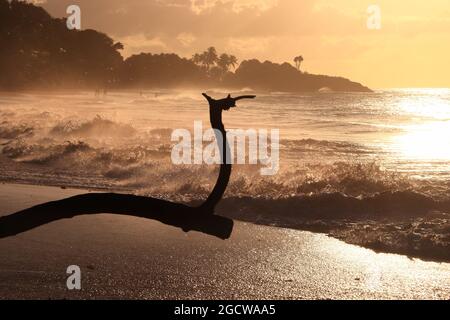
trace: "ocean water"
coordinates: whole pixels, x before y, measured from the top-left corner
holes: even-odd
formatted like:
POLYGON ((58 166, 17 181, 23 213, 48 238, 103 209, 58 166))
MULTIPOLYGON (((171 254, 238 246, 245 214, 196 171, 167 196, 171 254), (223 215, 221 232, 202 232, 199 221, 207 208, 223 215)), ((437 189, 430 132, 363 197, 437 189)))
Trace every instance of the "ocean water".
MULTIPOLYGON (((234 165, 232 176, 225 197, 247 197, 274 200, 299 197, 336 194, 357 198, 373 197, 388 191, 405 191, 439 200, 450 200, 450 89, 403 89, 399 90, 380 90, 373 93, 323 93, 297 94, 256 92, 257 100, 238 102, 238 107, 224 113, 224 122, 227 129, 280 129, 280 170, 274 176, 261 176, 259 165, 234 165)), ((59 93, 0 94, 0 181, 89 188, 97 188, 155 196, 167 199, 186 201, 202 199, 207 196, 217 179, 218 169, 217 165, 174 165, 171 160, 172 141, 171 134, 174 129, 184 128, 193 131, 194 121, 203 121, 204 130, 209 127, 208 107, 200 92, 176 91, 111 92, 103 96, 96 96, 93 92, 59 93)), ((222 97, 229 92, 210 91, 212 97, 222 97)))

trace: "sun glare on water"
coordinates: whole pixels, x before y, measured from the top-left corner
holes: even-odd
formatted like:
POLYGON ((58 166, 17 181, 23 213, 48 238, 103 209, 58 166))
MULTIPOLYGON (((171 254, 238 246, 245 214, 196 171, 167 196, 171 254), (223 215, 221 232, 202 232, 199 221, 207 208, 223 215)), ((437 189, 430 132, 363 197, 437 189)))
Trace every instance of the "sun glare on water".
POLYGON ((395 139, 399 150, 404 156, 412 159, 435 160, 450 160, 450 120, 446 121, 434 122, 409 127, 409 128, 406 134, 399 136, 395 139))
POLYGON ((394 138, 394 144, 399 152, 405 157, 415 160, 421 160, 450 161, 450 102, 447 98, 449 93, 441 90, 428 90, 425 95, 418 99, 417 96, 402 102, 399 107, 407 114, 411 115, 413 124, 409 124, 404 127, 404 133, 394 138))

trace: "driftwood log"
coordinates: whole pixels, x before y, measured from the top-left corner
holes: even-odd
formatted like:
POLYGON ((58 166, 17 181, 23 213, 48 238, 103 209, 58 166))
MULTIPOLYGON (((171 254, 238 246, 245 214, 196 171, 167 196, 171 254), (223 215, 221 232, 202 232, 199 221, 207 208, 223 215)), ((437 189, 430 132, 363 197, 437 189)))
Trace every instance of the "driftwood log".
POLYGON ((229 96, 225 99, 215 100, 207 95, 203 94, 208 101, 209 107, 211 126, 221 132, 223 137, 223 145, 218 145, 221 151, 222 161, 217 182, 211 193, 202 205, 193 207, 156 198, 114 193, 87 193, 56 201, 44 203, 0 218, 0 238, 12 236, 58 220, 72 218, 76 216, 106 213, 132 216, 156 220, 166 224, 181 228, 184 232, 197 231, 224 239, 230 238, 233 227, 233 220, 219 216, 214 214, 214 209, 222 197, 228 184, 231 172, 231 164, 226 162, 226 153, 229 148, 226 136, 225 128, 222 122, 222 111, 236 106, 236 101, 245 98, 254 98, 254 96, 244 96, 233 98, 229 96))

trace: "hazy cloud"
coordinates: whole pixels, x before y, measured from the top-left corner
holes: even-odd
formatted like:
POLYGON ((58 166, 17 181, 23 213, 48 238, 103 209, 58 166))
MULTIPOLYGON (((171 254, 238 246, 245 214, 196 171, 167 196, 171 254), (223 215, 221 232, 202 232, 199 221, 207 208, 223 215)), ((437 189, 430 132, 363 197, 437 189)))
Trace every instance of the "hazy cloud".
POLYGON ((182 33, 181 33, 177 36, 177 40, 181 43, 181 45, 185 47, 189 47, 196 39, 196 38, 193 34, 184 32, 182 33))

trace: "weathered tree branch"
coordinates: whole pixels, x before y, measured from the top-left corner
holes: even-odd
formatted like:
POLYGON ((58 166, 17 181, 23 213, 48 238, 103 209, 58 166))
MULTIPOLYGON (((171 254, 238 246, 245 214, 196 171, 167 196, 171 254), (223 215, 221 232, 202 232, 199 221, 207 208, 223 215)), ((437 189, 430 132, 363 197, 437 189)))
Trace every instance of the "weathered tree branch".
POLYGON ((181 228, 185 232, 194 230, 218 237, 226 240, 231 234, 234 222, 230 219, 214 215, 214 208, 222 197, 228 183, 231 172, 231 164, 226 163, 226 151, 228 147, 225 130, 222 120, 222 111, 234 107, 237 100, 247 98, 247 96, 235 98, 230 97, 220 100, 215 100, 205 94, 210 106, 210 112, 211 126, 221 132, 223 137, 223 144, 220 148, 223 161, 216 185, 208 198, 201 206, 196 208, 155 198, 123 194, 107 193, 91 193, 79 195, 62 200, 44 203, 0 218, 0 238, 16 235, 54 221, 70 218, 80 215, 107 213, 125 215, 156 220, 166 224, 181 228))

